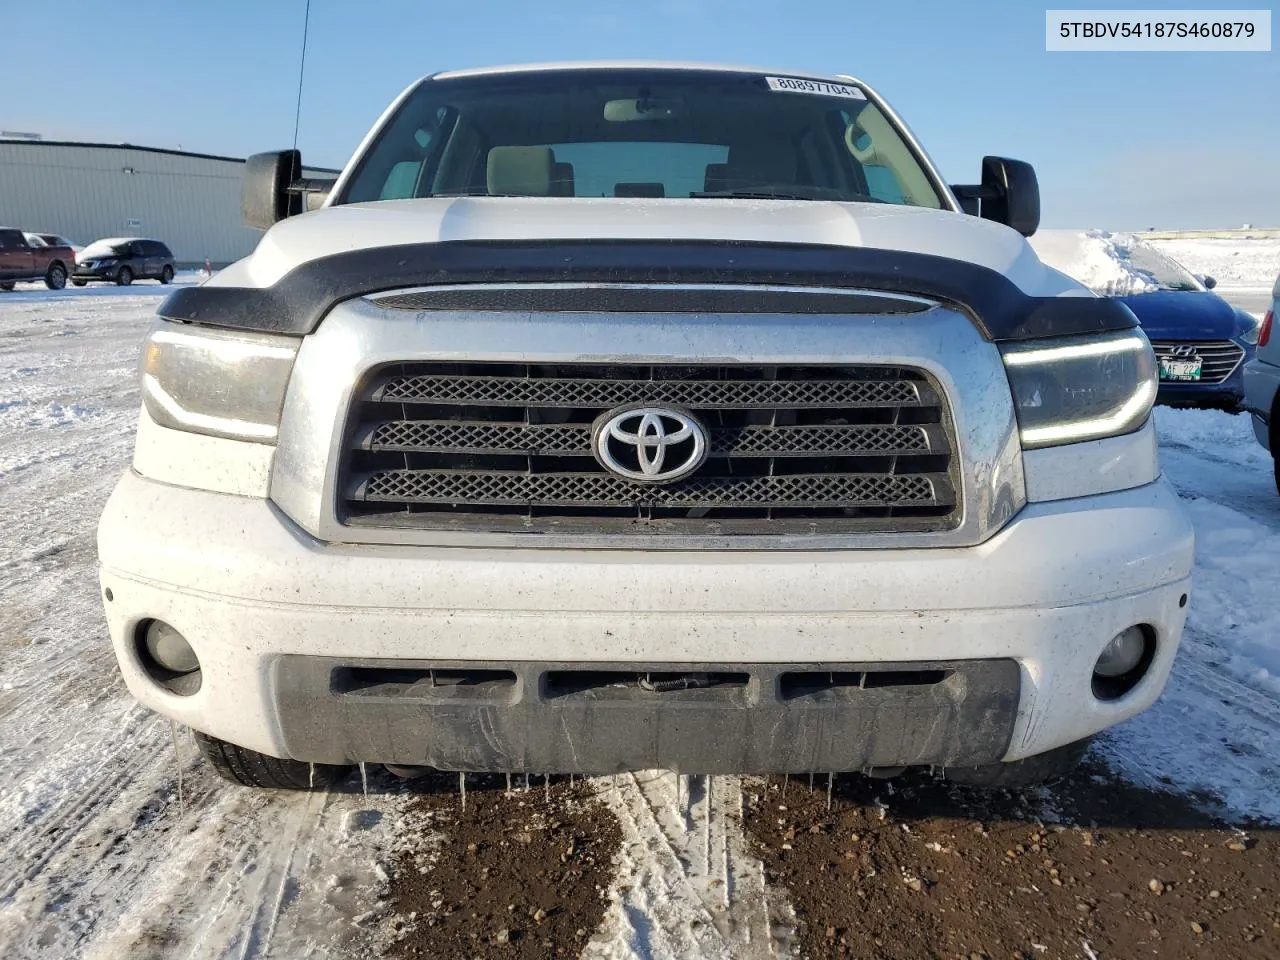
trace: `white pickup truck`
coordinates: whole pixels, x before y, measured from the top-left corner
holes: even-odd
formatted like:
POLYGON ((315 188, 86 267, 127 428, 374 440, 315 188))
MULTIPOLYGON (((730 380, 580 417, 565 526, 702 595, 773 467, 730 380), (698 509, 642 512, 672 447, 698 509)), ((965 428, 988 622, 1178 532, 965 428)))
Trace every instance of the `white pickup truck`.
POLYGON ((418 81, 387 110, 334 184, 303 180, 297 151, 257 155, 246 168, 244 216, 267 232, 251 256, 165 300, 142 359, 142 410, 134 460, 107 505, 99 531, 102 594, 122 674, 137 700, 193 728, 206 755, 227 778, 254 786, 320 788, 358 761, 416 770, 604 773, 654 767, 697 773, 933 770, 958 781, 1008 787, 1065 773, 1093 734, 1150 706, 1165 685, 1185 623, 1193 531, 1159 469, 1150 411, 1157 387, 1154 354, 1130 312, 1041 264, 1024 239, 1039 223, 1039 188, 1028 164, 987 156, 979 185, 950 186, 879 94, 853 77, 674 64, 586 63, 449 72, 418 81))

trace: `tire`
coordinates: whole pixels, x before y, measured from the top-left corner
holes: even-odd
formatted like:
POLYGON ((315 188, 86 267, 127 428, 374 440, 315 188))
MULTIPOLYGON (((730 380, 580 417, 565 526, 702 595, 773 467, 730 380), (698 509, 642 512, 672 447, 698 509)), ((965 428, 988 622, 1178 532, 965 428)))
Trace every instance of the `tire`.
POLYGON ((133 272, 128 266, 122 266, 119 270, 116 276, 116 284, 122 286, 127 286, 133 283, 134 276, 133 272))
POLYGON ((87 283, 87 281, 82 279, 74 279, 74 278, 70 281, 73 286, 78 287, 84 287, 87 283))
POLYGON ((12 292, 15 287, 15 282, 11 281, 0 282, 0 290, 7 292, 12 292))
POLYGON ((224 779, 242 786, 260 788, 306 791, 324 791, 346 776, 351 768, 345 765, 309 764, 305 762, 271 757, 193 730, 194 738, 205 758, 224 779))
POLYGON ((954 783, 988 789, 1007 789, 1016 790, 1036 787, 1062 779, 1074 771, 1086 752, 1093 738, 1089 737, 1022 760, 971 767, 959 767, 947 768, 942 771, 943 778, 954 783))
POLYGON ((170 265, 165 265, 160 276, 160 282, 164 285, 168 285, 173 282, 174 274, 174 268, 170 265))
POLYGON ((1269 417, 1270 427, 1269 443, 1273 458, 1273 465, 1275 481, 1278 493, 1280 493, 1280 394, 1277 394, 1269 417))
POLYGON ((60 262, 54 262, 49 267, 44 280, 47 288, 51 290, 60 290, 65 288, 68 278, 67 270, 60 262))

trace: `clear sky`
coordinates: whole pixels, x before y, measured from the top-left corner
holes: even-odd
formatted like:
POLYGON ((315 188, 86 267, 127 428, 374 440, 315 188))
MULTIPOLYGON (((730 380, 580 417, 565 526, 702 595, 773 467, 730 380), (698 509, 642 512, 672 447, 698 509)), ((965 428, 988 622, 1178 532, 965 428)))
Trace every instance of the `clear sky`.
MULTIPOLYGON (((1045 226, 1164 227, 1280 225, 1280 53, 1046 53, 1044 4, 1024 2, 762 0, 592 0, 431 2, 427 0, 312 0, 299 144, 307 164, 341 167, 380 112, 405 86, 423 74, 459 67, 562 59, 633 58, 685 59, 855 74, 877 88, 901 113, 952 182, 974 182, 984 153, 1028 159, 1039 171, 1045 226)), ((47 138, 102 140, 238 156, 292 143, 305 0, 181 0, 137 7, 86 7, 51 24, 47 4, 4 0, 6 83, 0 101, 0 130, 39 132, 47 138)))

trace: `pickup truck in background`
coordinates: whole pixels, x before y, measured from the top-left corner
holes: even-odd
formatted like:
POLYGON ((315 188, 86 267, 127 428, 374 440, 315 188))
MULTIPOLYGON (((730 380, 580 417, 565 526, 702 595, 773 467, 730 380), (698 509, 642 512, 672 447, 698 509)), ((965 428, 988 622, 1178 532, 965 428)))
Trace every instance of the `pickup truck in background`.
POLYGON ((49 289, 59 290, 64 288, 75 261, 74 251, 68 246, 53 246, 41 243, 31 244, 22 231, 0 226, 0 290, 12 291, 17 282, 43 280, 49 289))

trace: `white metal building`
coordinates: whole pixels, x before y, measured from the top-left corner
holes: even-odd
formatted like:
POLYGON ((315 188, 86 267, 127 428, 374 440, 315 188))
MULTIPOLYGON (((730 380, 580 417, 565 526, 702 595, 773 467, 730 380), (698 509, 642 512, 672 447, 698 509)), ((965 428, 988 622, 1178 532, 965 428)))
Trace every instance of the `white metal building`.
MULTIPOLYGON (((28 231, 56 233, 82 246, 104 237, 137 236, 165 241, 180 264, 225 264, 249 254, 262 234, 244 226, 240 218, 240 187, 243 159, 136 146, 45 141, 36 139, 0 139, 0 225, 28 231)), ((336 171, 308 168, 303 175, 320 178, 336 171)))

